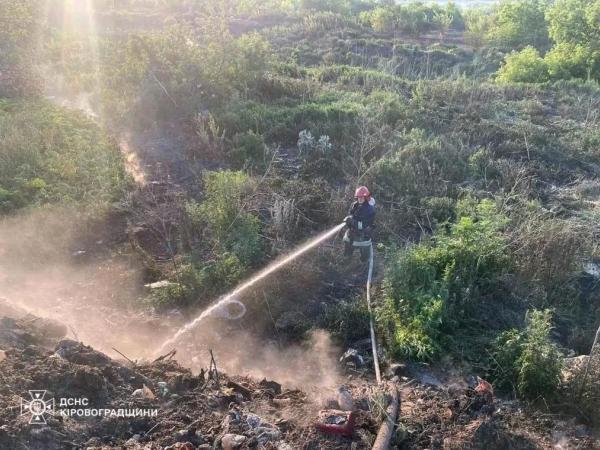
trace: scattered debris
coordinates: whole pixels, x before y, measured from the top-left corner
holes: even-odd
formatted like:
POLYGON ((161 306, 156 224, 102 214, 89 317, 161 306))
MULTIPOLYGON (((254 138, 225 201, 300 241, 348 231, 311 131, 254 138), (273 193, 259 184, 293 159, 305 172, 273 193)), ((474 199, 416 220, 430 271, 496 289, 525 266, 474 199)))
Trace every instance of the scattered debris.
POLYGON ((160 356, 153 361, 155 363, 161 361, 165 359, 169 359, 173 358, 176 354, 177 353, 175 349, 172 350, 167 353, 167 354, 160 356))
POLYGON ((357 368, 361 368, 365 366, 365 361, 362 355, 355 349, 349 348, 340 358, 340 363, 345 367, 357 368))
POLYGON ((238 449, 245 442, 247 438, 242 435, 233 434, 227 433, 229 434, 225 434, 221 440, 221 444, 224 450, 231 450, 238 449))
POLYGON ((350 392, 346 386, 342 386, 338 389, 337 398, 337 402, 341 410, 352 411, 354 407, 352 396, 350 392))
POLYGON ((386 375, 390 378, 395 377, 393 376, 401 377, 409 375, 408 369, 406 364, 397 363, 393 363, 387 368, 386 375))
POLYGON ((494 394, 494 391, 492 385, 488 382, 479 377, 477 377, 478 384, 474 389, 477 394, 483 396, 488 396, 492 398, 493 398, 494 394))
MULTIPOLYGON (((25 320, 0 317, 0 424, 0 448, 41 448, 52 450, 67 448, 120 448, 153 450, 264 449, 293 449, 364 450, 372 448, 379 430, 393 419, 393 403, 370 381, 354 375, 337 390, 319 392, 319 399, 329 391, 336 406, 317 413, 317 396, 265 379, 260 381, 248 377, 232 376, 217 369, 216 354, 204 355, 205 369, 196 374, 178 364, 169 353, 151 362, 140 361, 134 366, 116 361, 88 346, 70 339, 52 338, 40 328, 42 320, 29 317, 25 320), (27 418, 19 415, 19 397, 27 398, 30 390, 44 389, 53 398, 86 398, 93 409, 159 409, 156 417, 103 417, 99 420, 74 417, 64 420, 56 416, 47 416, 48 426, 32 429, 27 418)), ((521 403, 496 398, 487 380, 467 383, 464 378, 442 381, 429 369, 422 367, 417 371, 408 363, 407 367, 389 368, 388 373, 418 374, 409 383, 389 383, 399 390, 402 407, 390 440, 392 448, 419 449, 459 449, 600 448, 592 430, 583 425, 529 410, 521 403), (439 383, 424 383, 429 375, 439 383)))
POLYGON ((264 379, 259 383, 259 386, 267 392, 271 393, 273 397, 280 395, 282 392, 282 388, 280 384, 274 381, 271 381, 264 379))

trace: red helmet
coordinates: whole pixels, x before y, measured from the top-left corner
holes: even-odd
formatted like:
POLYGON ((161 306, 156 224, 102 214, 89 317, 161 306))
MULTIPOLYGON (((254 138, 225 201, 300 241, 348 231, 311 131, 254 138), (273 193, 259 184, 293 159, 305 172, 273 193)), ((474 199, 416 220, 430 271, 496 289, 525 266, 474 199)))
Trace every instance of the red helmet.
POLYGON ((356 189, 354 196, 357 198, 361 197, 368 198, 370 197, 370 193, 367 187, 365 186, 361 186, 356 189))

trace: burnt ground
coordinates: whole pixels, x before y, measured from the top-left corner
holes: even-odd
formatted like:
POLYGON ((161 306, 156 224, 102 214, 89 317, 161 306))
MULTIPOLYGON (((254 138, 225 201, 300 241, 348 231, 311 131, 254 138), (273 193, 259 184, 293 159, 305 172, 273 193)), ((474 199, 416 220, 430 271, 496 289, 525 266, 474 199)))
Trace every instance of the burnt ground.
MULTIPOLYGON (((316 429, 315 425, 327 413, 333 421, 341 422, 344 414, 336 411, 348 400, 348 394, 320 397, 276 382, 210 371, 210 357, 201 373, 195 374, 167 356, 153 362, 134 363, 114 360, 90 347, 64 337, 68 330, 58 322, 34 317, 15 319, 5 316, 0 319, 0 438, 0 449, 165 449, 234 449, 365 449, 371 447, 382 419, 386 399, 369 377, 370 368, 352 369, 344 379, 355 413, 355 426, 350 437, 327 434, 316 429), (58 413, 60 398, 89 399, 88 408, 111 410, 157 409, 156 416, 121 417, 106 414, 102 417, 63 417, 58 413), (54 415, 44 414, 47 424, 30 424, 31 412, 21 413, 21 398, 29 400, 29 390, 46 390, 44 400, 56 400, 54 415)), ((396 365, 388 369, 388 388, 398 389, 401 397, 400 418, 393 442, 393 448, 414 449, 501 449, 600 448, 599 444, 585 428, 551 415, 529 410, 519 402, 500 400, 488 391, 474 390, 468 378, 443 379, 424 367, 396 365)))

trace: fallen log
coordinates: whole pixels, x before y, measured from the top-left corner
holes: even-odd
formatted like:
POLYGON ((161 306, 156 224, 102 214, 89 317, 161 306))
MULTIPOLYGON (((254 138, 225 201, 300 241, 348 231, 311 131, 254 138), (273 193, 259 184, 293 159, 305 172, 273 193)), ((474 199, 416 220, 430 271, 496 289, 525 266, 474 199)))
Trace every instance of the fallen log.
POLYGON ((399 397, 397 389, 393 386, 391 394, 391 400, 386 410, 386 416, 380 428, 373 446, 371 450, 388 450, 391 439, 393 435, 395 425, 399 409, 399 397))

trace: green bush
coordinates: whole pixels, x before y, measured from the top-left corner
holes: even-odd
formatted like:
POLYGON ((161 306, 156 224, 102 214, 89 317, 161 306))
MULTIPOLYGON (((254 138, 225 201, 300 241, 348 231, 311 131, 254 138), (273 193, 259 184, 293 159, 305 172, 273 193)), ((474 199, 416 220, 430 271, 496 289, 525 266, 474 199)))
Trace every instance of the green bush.
POLYGON ((41 20, 43 8, 39 2, 32 0, 3 0, 0 16, 0 65, 0 97, 17 98, 23 96, 39 95, 42 90, 41 82, 36 65, 37 55, 38 38, 42 25, 41 20))
POLYGON ((206 197, 200 206, 200 211, 197 213, 207 225, 214 239, 222 250, 232 252, 245 267, 254 264, 262 257, 261 239, 259 235, 260 223, 257 217, 246 211, 247 205, 245 201, 252 187, 252 181, 244 172, 220 171, 214 172, 205 172, 203 176, 204 188, 206 197))
POLYGON ((546 2, 542 0, 503 0, 496 7, 491 19, 492 24, 487 34, 488 41, 494 45, 507 49, 514 49, 518 50, 528 46, 532 46, 542 51, 548 47, 549 41, 547 25, 545 19, 545 12, 546 2))
POLYGON ((544 60, 547 64, 550 77, 555 80, 576 78, 583 79, 590 79, 592 75, 590 66, 591 54, 588 48, 579 44, 561 43, 556 45, 545 55, 544 60))
POLYGON ((42 101, 18 102, 0 102, 0 208, 7 212, 30 205, 53 203, 76 204, 100 210, 120 197, 127 187, 128 182, 121 153, 117 145, 95 124, 82 113, 64 110, 42 101))
POLYGON ((461 153, 461 149, 456 147, 452 143, 444 142, 437 138, 427 136, 423 130, 414 129, 400 139, 400 145, 398 149, 382 159, 372 171, 368 177, 370 182, 375 185, 380 192, 401 196, 409 204, 417 206, 421 197, 428 196, 446 196, 453 194, 452 189, 453 184, 464 180, 467 170, 467 166, 461 153), (446 181, 441 183, 440 179, 446 181))
POLYGON ((353 120, 363 106, 349 96, 335 92, 328 95, 324 95, 310 102, 300 102, 295 99, 291 105, 267 105, 252 101, 234 101, 222 112, 221 119, 224 129, 233 134, 246 132, 250 130, 262 135, 267 143, 276 142, 283 145, 295 145, 300 131, 308 129, 316 134, 329 136, 333 141, 346 139, 353 128, 353 120))
POLYGON ((214 260, 203 263, 194 263, 185 259, 179 262, 176 269, 169 277, 170 283, 163 287, 152 289, 146 301, 155 307, 163 309, 178 307, 204 306, 209 304, 237 283, 245 273, 245 267, 235 255, 225 253, 220 255, 214 260))
POLYGON ((511 388, 522 398, 534 400, 542 397, 546 399, 555 395, 559 383, 562 366, 562 357, 556 345, 550 339, 552 310, 533 310, 528 312, 526 327, 522 332, 514 329, 506 331, 499 335, 495 343, 492 361, 492 375, 498 387, 504 389, 511 388))
POLYGON ((513 51, 506 56, 504 64, 499 70, 497 74, 496 80, 501 83, 521 82, 530 83, 541 83, 549 80, 548 66, 546 62, 540 55, 537 49, 529 46, 518 52, 513 51))
POLYGON ((501 231, 507 222, 505 217, 497 212, 493 202, 486 200, 477 203, 469 198, 458 203, 455 211, 459 220, 447 229, 438 229, 430 242, 424 242, 405 251, 393 252, 388 260, 384 286, 384 305, 377 314, 385 330, 387 323, 393 323, 393 331, 389 337, 392 350, 399 356, 421 359, 429 359, 435 356, 444 345, 444 336, 449 335, 461 324, 468 324, 477 314, 480 301, 495 292, 497 279, 508 268, 509 260, 506 254, 506 246, 501 231))
POLYGON ((343 301, 332 305, 327 304, 321 319, 320 327, 331 331, 336 337, 342 341, 344 345, 349 345, 361 339, 369 336, 369 314, 365 300, 358 298, 347 302, 343 301))
POLYGON ((359 19, 363 24, 368 24, 377 32, 388 32, 399 31, 414 36, 418 36, 424 32, 434 29, 438 30, 443 33, 447 31, 450 27, 460 29, 464 27, 464 22, 459 9, 454 4, 448 3, 445 8, 435 4, 429 5, 425 5, 420 2, 412 2, 404 5, 391 5, 379 6, 370 11, 366 11, 360 14, 359 19))
POLYGON ((262 136, 252 131, 244 133, 236 134, 233 139, 233 147, 228 156, 231 162, 238 168, 243 168, 253 170, 264 171, 268 165, 270 160, 270 152, 264 141, 262 136))

